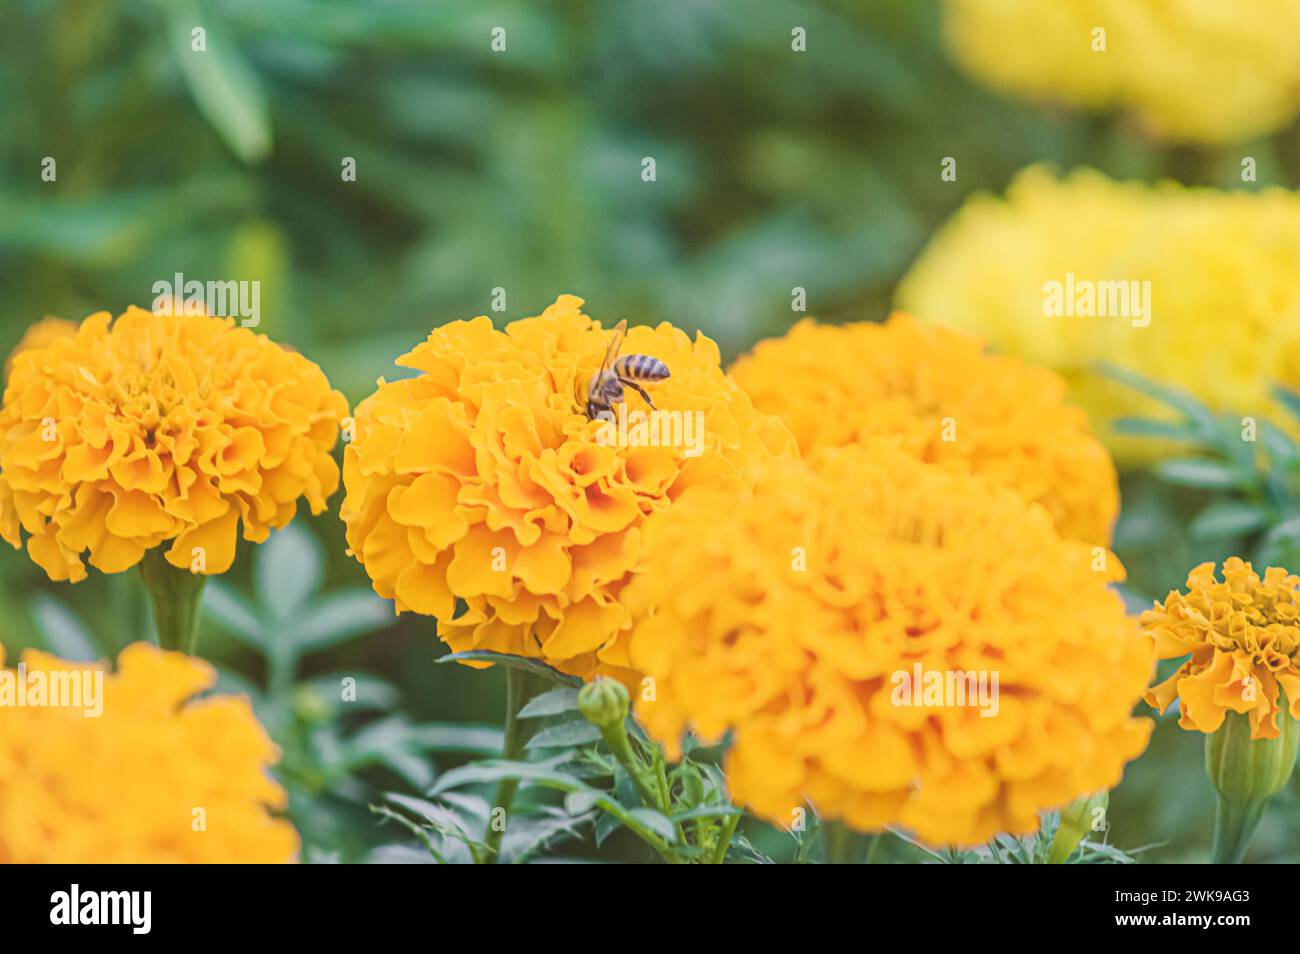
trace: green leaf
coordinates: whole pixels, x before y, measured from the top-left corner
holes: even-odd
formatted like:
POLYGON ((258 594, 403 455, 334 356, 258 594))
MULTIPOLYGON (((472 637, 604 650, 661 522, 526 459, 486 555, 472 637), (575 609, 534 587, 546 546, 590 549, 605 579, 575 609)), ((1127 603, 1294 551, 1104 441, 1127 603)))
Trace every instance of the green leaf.
POLYGON ((600 732, 598 728, 583 718, 579 717, 544 728, 532 736, 525 745, 529 749, 554 748, 569 748, 595 742, 600 738, 600 732))
POLYGON ((599 792, 570 792, 564 799, 565 810, 571 815, 581 815, 591 810, 599 802, 599 792))
POLYGON ((1295 417, 1300 418, 1300 395, 1288 389, 1281 387, 1274 388, 1274 396, 1283 407, 1295 417))
POLYGON ((410 727, 406 732, 406 742, 408 746, 424 751, 455 752, 483 755, 493 755, 501 751, 503 743, 503 732, 499 727, 483 725, 446 723, 429 723, 410 727))
POLYGON ((257 551, 254 586, 259 604, 269 610, 272 618, 277 621, 288 620, 304 604, 309 596, 319 586, 323 572, 323 555, 320 546, 310 533, 293 523, 274 533, 257 551))
POLYGON ((463 662, 485 662, 526 671, 543 677, 562 686, 581 688, 582 680, 577 677, 562 673, 534 659, 483 650, 469 650, 445 655, 437 659, 436 663, 463 662))
POLYGON ((252 606, 239 594, 219 579, 209 579, 202 597, 201 612, 220 627, 251 647, 261 651, 266 649, 263 626, 252 606))
POLYGON ((44 593, 39 593, 31 601, 30 608, 37 627, 49 651, 66 660, 80 662, 96 662, 104 658, 104 653, 98 650, 90 632, 76 613, 60 601, 44 593))
POLYGON ((448 790, 470 784, 495 784, 508 779, 530 782, 539 786, 567 792, 584 792, 596 807, 615 815, 621 822, 658 851, 666 850, 676 838, 670 822, 658 812, 651 812, 650 816, 639 815, 640 809, 631 812, 607 793, 594 788, 572 775, 541 764, 502 760, 472 764, 448 771, 435 784, 428 794, 434 797, 448 790), (662 833, 662 823, 667 823, 673 839, 666 838, 662 833))
POLYGON ((331 593, 314 602, 289 629, 287 636, 300 653, 315 652, 391 625, 395 619, 392 606, 365 587, 351 587, 331 593))
POLYGON ((676 829, 672 821, 667 817, 655 809, 641 807, 630 810, 630 815, 647 828, 653 831, 669 844, 674 844, 677 839, 676 829))
POLYGON ((245 60, 235 39, 207 5, 199 0, 163 0, 169 42, 182 75, 194 98, 199 110, 234 154, 248 165, 257 162, 269 155, 272 140, 269 112, 260 80, 245 60), (195 50, 193 30, 200 27, 205 31, 204 50, 195 50))
POLYGON ((1112 420, 1111 427, 1115 432, 1129 435, 1183 441, 1198 441, 1203 435, 1183 424, 1149 418, 1131 417, 1122 417, 1112 420))
POLYGON ((1162 461, 1155 470, 1156 475, 1167 482, 1180 485, 1205 489, 1229 489, 1238 486, 1239 476, 1234 469, 1222 463, 1206 459, 1196 458, 1176 458, 1162 461))
POLYGON ((578 690, 571 688, 557 688, 543 693, 531 699, 516 715, 520 718, 535 718, 556 715, 577 710, 578 706, 577 700, 578 690))
POLYGON ((1268 511, 1243 501, 1226 500, 1217 502, 1201 511, 1193 521, 1190 528, 1192 538, 1198 540, 1217 539, 1250 535, 1260 530, 1270 522, 1271 516, 1268 511))
POLYGON ((335 712, 348 711, 389 710, 400 704, 400 693, 394 685, 381 677, 372 674, 341 671, 314 676, 300 684, 316 695, 330 710, 335 712), (342 697, 342 681, 345 677, 355 680, 355 699, 345 702, 342 697))
POLYGON ((1207 438, 1212 437, 1215 431, 1215 418, 1211 411, 1201 402, 1191 395, 1159 384, 1141 375, 1109 362, 1099 362, 1098 369, 1101 373, 1182 413, 1194 433, 1207 438))

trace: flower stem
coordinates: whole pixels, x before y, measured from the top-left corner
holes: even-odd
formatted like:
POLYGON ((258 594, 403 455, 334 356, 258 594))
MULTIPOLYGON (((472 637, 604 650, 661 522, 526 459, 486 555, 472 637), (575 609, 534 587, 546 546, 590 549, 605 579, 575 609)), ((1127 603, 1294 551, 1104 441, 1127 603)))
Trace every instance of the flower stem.
POLYGON ((823 823, 823 834, 825 849, 824 861, 828 864, 858 864, 869 863, 874 856, 879 837, 858 832, 841 821, 823 823))
POLYGON ((724 819, 719 832, 718 841, 715 847, 711 860, 713 864, 724 864, 730 844, 741 818, 740 812, 724 819))
POLYGON ((168 563, 160 546, 147 551, 139 565, 141 577, 152 599, 155 628, 159 646, 164 649, 195 655, 198 635, 197 621, 202 592, 207 579, 205 575, 178 568, 168 563))
MULTIPOLYGON (((507 693, 503 748, 501 758, 507 761, 517 761, 524 756, 526 743, 533 733, 528 720, 519 720, 518 714, 525 704, 544 687, 544 681, 539 677, 520 669, 510 667, 506 669, 507 693)), ((519 779, 509 778, 499 782, 489 821, 485 842, 488 850, 482 861, 489 864, 497 862, 506 825, 503 821, 507 818, 519 785, 519 779), (500 810, 503 823, 499 828, 496 822, 500 810)))
POLYGON ((1217 864, 1240 864, 1262 816, 1267 799, 1249 801, 1233 800, 1220 795, 1217 799, 1216 814, 1212 845, 1211 862, 1217 864))

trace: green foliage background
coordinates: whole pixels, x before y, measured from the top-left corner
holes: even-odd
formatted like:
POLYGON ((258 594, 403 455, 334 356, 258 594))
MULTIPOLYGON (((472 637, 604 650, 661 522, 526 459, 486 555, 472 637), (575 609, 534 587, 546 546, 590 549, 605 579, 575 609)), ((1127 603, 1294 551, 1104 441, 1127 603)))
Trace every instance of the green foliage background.
MULTIPOLYGON (((1235 185, 1243 148, 1259 158, 1260 186, 1300 179, 1296 131, 1221 152, 1160 146, 1120 121, 1030 106, 993 96, 960 74, 945 58, 937 0, 581 0, 548 4, 480 0, 7 0, 0 9, 0 347, 9 349, 33 320, 149 304, 153 282, 170 278, 260 280, 263 331, 313 357, 354 403, 435 323, 487 312, 494 287, 508 292, 503 321, 537 312, 562 291, 580 293, 599 319, 666 320, 716 337, 729 357, 791 324, 791 288, 806 287, 810 312, 831 320, 883 318, 896 283, 933 230, 975 190, 1002 190, 1016 170, 1036 160, 1098 167, 1115 176, 1235 185), (958 181, 940 181, 942 157, 958 158, 958 181), (791 52, 791 27, 807 29, 808 52, 791 52), (207 53, 190 52, 192 27, 207 30, 207 53), (641 181, 642 157, 656 158, 657 182, 641 181), (507 52, 491 51, 490 31, 506 28, 507 52), (40 179, 43 158, 57 159, 57 182, 40 179), (356 159, 357 181, 341 181, 343 157, 356 159)), ((498 744, 502 674, 431 664, 443 651, 426 619, 393 620, 365 592, 363 572, 346 557, 338 517, 326 513, 255 557, 246 546, 233 572, 208 594, 203 653, 222 664, 224 684, 250 691, 287 755, 283 769, 310 858, 353 860, 403 836, 365 807, 383 790, 419 791, 433 771, 498 744), (367 679, 364 712, 330 704, 339 673, 367 679)), ((145 603, 133 574, 53 587, 19 553, 0 554, 0 636, 10 650, 46 644, 70 655, 100 656, 148 633, 145 603)), ((1141 860, 1201 860, 1209 842, 1212 802, 1197 738, 1166 721, 1111 801, 1111 842, 1126 849, 1157 843, 1141 860)), ((1186 533, 1188 518, 1235 485, 1188 489, 1129 474, 1118 546, 1131 571, 1134 606, 1178 583, 1195 561, 1224 557, 1240 540, 1186 533)), ((1276 803, 1254 843, 1257 860, 1300 860, 1293 833, 1300 816, 1294 789, 1276 803)), ((795 857, 792 840, 747 822, 744 830, 774 858, 795 857)), ((610 855, 644 858, 639 842, 613 836, 610 855)), ((880 860, 924 857, 897 841, 880 860)))

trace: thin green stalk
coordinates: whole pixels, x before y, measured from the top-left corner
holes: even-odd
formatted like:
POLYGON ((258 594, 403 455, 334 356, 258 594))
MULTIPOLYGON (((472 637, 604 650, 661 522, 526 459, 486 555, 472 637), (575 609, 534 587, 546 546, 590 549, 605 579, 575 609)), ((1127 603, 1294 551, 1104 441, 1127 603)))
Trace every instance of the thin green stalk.
POLYGON ((875 852, 879 836, 868 835, 857 831, 840 821, 834 821, 823 824, 823 835, 825 847, 825 862, 829 864, 856 864, 869 863, 875 852))
MULTIPOLYGON (((526 744, 532 733, 531 721, 519 719, 518 713, 524 706, 543 686, 541 678, 522 670, 510 667, 506 669, 507 694, 503 749, 501 759, 514 762, 523 758, 526 744)), ((493 863, 497 861, 506 826, 496 827, 495 820, 500 808, 503 820, 507 818, 519 785, 518 778, 501 779, 493 803, 493 810, 489 816, 488 830, 485 838, 487 850, 483 863, 493 863)))
POLYGON ((730 844, 742 815, 738 812, 735 814, 724 818, 719 834, 719 839, 710 860, 712 864, 723 864, 730 844))
POLYGON ((207 576, 174 566, 165 559, 163 548, 157 547, 146 552, 139 565, 141 577, 152 599, 155 628, 159 645, 164 649, 185 652, 191 655, 196 654, 198 633, 197 621, 203 588, 207 576))

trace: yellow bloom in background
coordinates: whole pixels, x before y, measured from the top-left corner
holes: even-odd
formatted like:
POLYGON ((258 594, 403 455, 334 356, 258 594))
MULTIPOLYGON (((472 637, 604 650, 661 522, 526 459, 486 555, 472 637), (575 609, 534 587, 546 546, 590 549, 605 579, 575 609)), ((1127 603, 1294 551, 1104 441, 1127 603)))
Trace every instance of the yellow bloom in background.
POLYGON ((900 436, 902 446, 924 460, 955 470, 975 472, 1045 506, 1063 536, 1107 545, 1119 507, 1117 478, 1111 457, 1089 429, 1086 413, 1065 403, 1066 384, 1059 376, 1045 369, 1027 366, 1017 359, 987 354, 980 340, 959 332, 925 324, 898 312, 885 324, 818 325, 809 318, 782 337, 761 342, 731 370, 759 409, 780 415, 794 433, 803 452, 867 441, 883 434, 900 436))
POLYGON ((1295 281, 1300 254, 1300 194, 1274 189, 1253 193, 1115 182, 1092 170, 1080 170, 1060 179, 1044 167, 1029 167, 1014 180, 1005 199, 975 195, 934 238, 902 282, 896 296, 898 305, 928 320, 977 333, 995 350, 1059 370, 1071 384, 1071 396, 1090 412, 1095 427, 1122 459, 1141 452, 1133 439, 1117 439, 1108 425, 1114 417, 1131 414, 1167 416, 1156 404, 1098 373, 1097 363, 1105 360, 1194 394, 1214 408, 1275 417, 1281 413, 1271 393, 1276 385, 1300 387, 1300 282, 1295 281), (1090 288, 1097 317, 1061 314, 1052 297, 1073 282, 1075 306, 1086 305, 1090 288), (1144 282, 1149 282, 1149 314, 1138 317, 1144 282), (1130 283, 1105 289, 1104 300, 1098 289, 1101 282, 1130 283), (1124 314, 1123 287, 1128 290, 1128 315, 1124 314))
POLYGON ((1154 638, 1158 659, 1189 657, 1172 676, 1147 692, 1147 701, 1163 712, 1178 698, 1181 727, 1210 734, 1220 728, 1228 711, 1249 715, 1252 739, 1278 738, 1279 688, 1285 691, 1291 715, 1300 719, 1300 578, 1274 566, 1266 570, 1262 581, 1248 563, 1234 556, 1223 563, 1222 580, 1217 580, 1215 563, 1200 564, 1187 576, 1186 594, 1172 590, 1163 603, 1140 615, 1141 628, 1154 638))
POLYGON ((1277 131, 1300 111, 1300 59, 1295 56, 1295 37, 1300 34, 1300 0, 1252 0, 1247 4, 1213 0, 945 0, 944 32, 954 57, 970 73, 997 90, 1036 101, 1056 102, 1099 110, 1117 109, 1133 114, 1147 131, 1160 138, 1209 143, 1228 142, 1277 131))
MULTIPOLYGON (((101 716, 88 718, 80 708, 0 705, 0 863, 283 863, 295 860, 300 842, 292 825, 267 811, 285 807, 285 791, 267 775, 279 752, 255 718, 246 698, 229 696, 192 699, 216 681, 213 669, 201 661, 136 642, 121 652, 116 673, 104 675, 101 716)), ((80 672, 87 667, 30 650, 22 656, 29 682, 34 673, 80 672)))
MULTIPOLYGON (((650 355, 668 364, 672 376, 649 386, 656 406, 684 427, 682 442, 654 445, 628 431, 625 441, 585 415, 587 380, 601 366, 611 335, 581 311, 582 299, 563 294, 539 316, 514 321, 501 332, 485 317, 443 325, 397 363, 420 372, 415 377, 383 383, 356 408, 356 434, 345 450, 343 516, 351 552, 365 567, 379 596, 395 600, 396 608, 437 617, 440 636, 455 650, 479 649, 540 658, 552 666, 585 677, 600 671, 628 678, 625 641, 615 638, 632 622, 619 596, 640 555, 643 526, 688 487, 716 486, 732 497, 740 494, 752 465, 774 452, 794 453, 793 440, 777 419, 755 412, 747 395, 722 373, 717 345, 702 335, 692 338, 669 324, 629 329, 621 353, 650 355)), ((647 411, 641 397, 627 389, 628 414, 647 411)))
POLYGON ((15 358, 19 352, 27 349, 44 347, 62 338, 69 337, 75 334, 78 325, 74 322, 52 316, 47 316, 28 327, 23 336, 6 359, 3 371, 6 382, 11 372, 15 358))
POLYGON ((631 662, 655 681, 656 698, 637 705, 637 716, 674 755, 684 728, 712 741, 733 732, 725 767, 733 798, 762 815, 788 826, 794 810, 809 801, 823 818, 841 819, 862 831, 904 825, 928 843, 974 845, 999 832, 1028 833, 1038 827, 1038 813, 1118 783, 1125 763, 1144 750, 1152 723, 1130 715, 1152 674, 1153 652, 1109 584, 1124 572, 1113 556, 1057 535, 1045 511, 982 479, 919 461, 891 439, 819 452, 808 462, 775 459, 762 468, 750 497, 700 487, 646 528, 646 560, 625 594, 638 622, 630 641, 631 662), (934 678, 953 691, 932 695, 934 678))
POLYGON ((51 579, 77 581, 87 576, 81 555, 103 573, 121 572, 138 563, 149 549, 170 542, 166 557, 172 565, 208 574, 224 572, 233 560, 240 520, 245 539, 259 542, 292 519, 301 496, 319 513, 338 484, 339 471, 330 454, 348 406, 313 362, 227 319, 196 315, 161 316, 132 307, 114 322, 106 311, 88 317, 73 335, 62 334, 16 353, 0 411, 0 536, 16 548, 23 545, 51 579))

